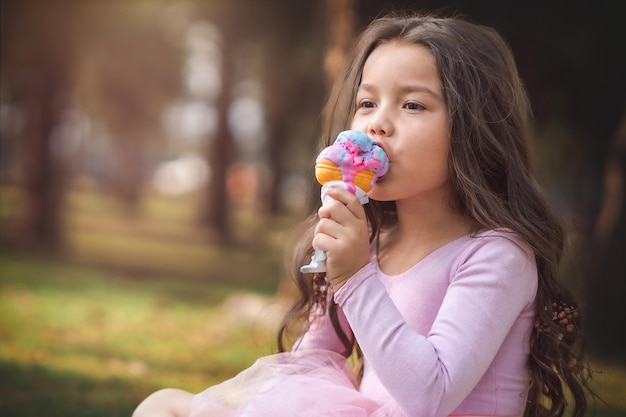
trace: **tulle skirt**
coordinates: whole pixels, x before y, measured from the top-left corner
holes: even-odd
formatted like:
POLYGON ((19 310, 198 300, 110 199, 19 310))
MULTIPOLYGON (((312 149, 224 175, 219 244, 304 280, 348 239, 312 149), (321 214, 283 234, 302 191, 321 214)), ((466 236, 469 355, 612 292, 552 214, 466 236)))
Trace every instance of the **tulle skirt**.
POLYGON ((392 404, 382 405, 359 392, 356 388, 352 370, 344 357, 336 353, 323 350, 305 350, 303 351, 281 353, 260 358, 250 367, 233 378, 218 385, 213 386, 194 396, 191 407, 190 417, 406 417, 392 404))

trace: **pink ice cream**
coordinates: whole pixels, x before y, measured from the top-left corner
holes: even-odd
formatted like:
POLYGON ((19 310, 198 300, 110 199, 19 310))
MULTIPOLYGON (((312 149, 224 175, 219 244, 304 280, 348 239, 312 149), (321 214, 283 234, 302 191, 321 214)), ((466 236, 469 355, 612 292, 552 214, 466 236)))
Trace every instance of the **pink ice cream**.
POLYGON ((380 178, 386 174, 389 164, 388 159, 383 149, 367 135, 357 130, 348 130, 340 133, 332 145, 322 150, 316 161, 316 177, 321 184, 334 180, 343 180, 348 186, 348 190, 354 193, 357 186, 367 193, 380 178))

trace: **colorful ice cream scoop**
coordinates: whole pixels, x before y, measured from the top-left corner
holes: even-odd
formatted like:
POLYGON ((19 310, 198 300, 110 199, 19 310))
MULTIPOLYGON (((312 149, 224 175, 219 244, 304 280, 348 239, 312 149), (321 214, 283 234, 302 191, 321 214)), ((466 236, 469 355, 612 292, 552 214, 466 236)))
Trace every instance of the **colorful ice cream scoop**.
MULTIPOLYGON (((339 187, 346 189, 356 195, 361 203, 365 204, 368 200, 367 194, 379 179, 386 174, 389 164, 388 159, 383 149, 368 136, 361 131, 349 130, 340 133, 334 143, 334 144, 322 150, 316 161, 315 174, 317 179, 323 186, 321 192, 322 203, 326 204, 328 200, 326 193, 328 188, 339 187)), ((303 266, 299 269, 304 273, 317 273, 326 271, 326 254, 320 248, 316 248, 309 264, 303 266)))
POLYGON ((367 135, 357 130, 348 130, 340 133, 332 145, 322 150, 316 161, 315 174, 319 183, 323 185, 330 181, 344 181, 348 186, 348 190, 354 193, 357 186, 367 193, 382 176, 387 172, 389 161, 383 149, 367 135))

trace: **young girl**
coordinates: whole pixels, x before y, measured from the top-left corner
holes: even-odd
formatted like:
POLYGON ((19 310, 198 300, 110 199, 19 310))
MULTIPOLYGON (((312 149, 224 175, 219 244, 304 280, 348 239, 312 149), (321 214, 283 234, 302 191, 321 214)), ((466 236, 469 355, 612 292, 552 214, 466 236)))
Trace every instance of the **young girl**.
POLYGON ((321 147, 329 146, 339 132, 348 128, 364 131, 381 145, 390 159, 388 174, 369 192, 371 202, 363 207, 352 193, 335 188, 328 193, 336 201, 320 208, 296 255, 294 272, 303 296, 285 320, 279 334, 279 353, 262 359, 235 378, 196 395, 176 390, 162 390, 147 398, 137 409, 134 416, 391 416, 395 417, 494 416, 562 416, 568 400, 574 417, 586 414, 589 373, 582 355, 579 311, 570 293, 557 278, 564 238, 562 229, 539 190, 530 168, 528 144, 532 126, 530 106, 508 46, 495 31, 460 19, 419 16, 377 18, 361 35, 350 64, 339 79, 326 108, 321 147), (299 267, 310 259, 312 246, 326 251, 326 275, 299 274, 299 267), (353 378, 349 362, 356 362, 359 370, 353 378), (287 340, 294 331, 299 335, 293 345, 287 340))

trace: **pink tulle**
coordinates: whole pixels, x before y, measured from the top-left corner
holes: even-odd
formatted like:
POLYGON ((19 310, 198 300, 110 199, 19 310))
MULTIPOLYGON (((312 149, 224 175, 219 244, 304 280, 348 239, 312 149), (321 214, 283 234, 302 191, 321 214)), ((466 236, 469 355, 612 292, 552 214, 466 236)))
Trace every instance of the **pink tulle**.
POLYGON ((405 417, 402 413, 381 405, 375 401, 366 397, 355 388, 353 374, 345 358, 337 353, 323 350, 306 350, 302 351, 281 353, 261 358, 250 367, 231 379, 212 387, 194 396, 189 417, 405 417))

